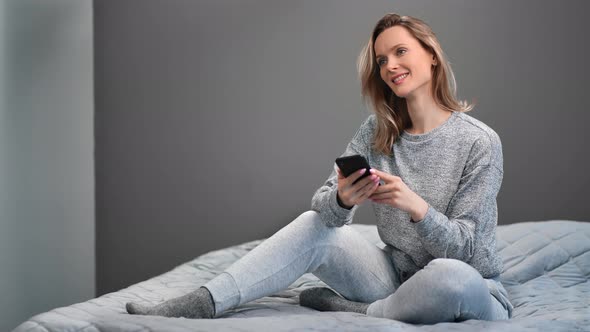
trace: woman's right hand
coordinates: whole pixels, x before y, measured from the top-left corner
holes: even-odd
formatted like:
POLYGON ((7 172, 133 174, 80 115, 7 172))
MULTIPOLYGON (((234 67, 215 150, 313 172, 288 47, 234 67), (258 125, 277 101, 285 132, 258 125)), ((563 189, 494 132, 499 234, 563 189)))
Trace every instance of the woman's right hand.
POLYGON ((375 191, 379 184, 380 178, 375 175, 371 175, 364 178, 353 185, 354 182, 363 175, 366 169, 354 172, 345 178, 338 167, 336 168, 338 175, 338 187, 337 194, 338 198, 343 205, 343 208, 350 209, 355 205, 359 205, 362 203, 375 191))

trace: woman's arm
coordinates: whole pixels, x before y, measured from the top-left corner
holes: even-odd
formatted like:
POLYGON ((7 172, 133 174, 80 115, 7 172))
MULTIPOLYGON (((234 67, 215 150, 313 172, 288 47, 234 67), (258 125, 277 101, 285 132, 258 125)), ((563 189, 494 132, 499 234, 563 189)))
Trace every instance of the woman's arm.
MULTIPOLYGON (((338 177, 335 169, 333 169, 329 177, 325 182, 314 194, 311 201, 311 209, 319 213, 321 218, 328 226, 335 227, 339 227, 345 224, 351 223, 358 205, 353 206, 350 210, 339 204, 337 199, 338 183, 338 177)), ((374 115, 370 115, 362 124, 348 144, 345 151, 341 156, 346 156, 358 154, 368 157, 369 145, 371 141, 373 121, 374 115)))
MULTIPOLYGON (((446 215, 429 206, 425 218, 417 222, 413 223, 422 243, 431 255, 437 258, 454 258, 467 262, 471 260, 475 252, 477 246, 495 245, 495 241, 489 241, 485 238, 495 237, 495 229, 497 222, 497 206, 496 199, 503 177, 503 171, 494 165, 480 165, 462 177, 457 191, 451 200, 446 215)), ((489 252, 495 252, 495 248, 479 248, 489 252)))

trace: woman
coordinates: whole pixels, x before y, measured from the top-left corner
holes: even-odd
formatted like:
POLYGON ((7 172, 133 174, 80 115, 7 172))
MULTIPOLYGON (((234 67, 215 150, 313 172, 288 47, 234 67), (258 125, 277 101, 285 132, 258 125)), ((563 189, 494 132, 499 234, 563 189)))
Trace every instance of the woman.
POLYGON ((200 318, 216 317, 228 309, 286 288, 303 274, 311 272, 332 288, 309 288, 300 294, 300 304, 323 311, 355 311, 371 316, 424 324, 472 319, 498 320, 511 318, 512 306, 499 279, 502 263, 496 250, 497 196, 503 177, 503 159, 500 139, 493 130, 481 122, 465 114, 473 106, 456 100, 454 76, 435 35, 425 23, 413 17, 387 14, 377 24, 359 59, 359 69, 363 95, 375 112, 365 120, 342 155, 362 154, 372 166, 371 175, 352 185, 364 172, 357 172, 345 178, 337 167, 312 198, 312 211, 307 211, 250 252, 225 271, 194 292, 153 307, 127 303, 128 313, 200 318), (349 226, 356 209, 367 199, 374 204, 379 234, 386 246, 382 249, 370 243, 349 226))

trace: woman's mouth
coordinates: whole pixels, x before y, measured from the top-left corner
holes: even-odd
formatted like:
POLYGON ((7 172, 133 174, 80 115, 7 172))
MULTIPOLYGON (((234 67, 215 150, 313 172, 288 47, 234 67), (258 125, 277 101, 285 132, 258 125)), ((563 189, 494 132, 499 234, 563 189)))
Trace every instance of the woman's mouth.
POLYGON ((401 75, 400 75, 391 80, 393 81, 392 82, 397 85, 401 84, 409 74, 410 73, 406 73, 401 75))

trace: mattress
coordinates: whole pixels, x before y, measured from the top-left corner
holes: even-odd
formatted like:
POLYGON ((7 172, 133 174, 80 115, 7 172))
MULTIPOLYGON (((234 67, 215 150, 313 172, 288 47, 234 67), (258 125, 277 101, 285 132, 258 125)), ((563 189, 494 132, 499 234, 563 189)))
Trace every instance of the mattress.
MULTIPOLYGON (((339 312, 320 312, 299 305, 298 294, 306 288, 326 285, 311 274, 305 274, 283 291, 251 302, 229 311, 217 319, 194 319, 131 315, 126 313, 125 304, 129 301, 151 305, 185 294, 201 286, 221 272, 260 243, 262 239, 206 253, 163 274, 121 290, 84 302, 51 310, 32 317, 15 328, 15 332, 34 331, 280 331, 356 331, 360 330, 385 331, 590 331, 590 222, 552 220, 548 221, 527 222, 498 226, 497 231, 498 248, 504 263, 501 279, 514 306, 512 319, 505 321, 484 321, 470 320, 458 323, 441 323, 433 325, 413 325, 394 320, 370 317, 359 313, 339 312)), ((351 224, 354 228, 375 244, 383 247, 374 225, 351 224)))

